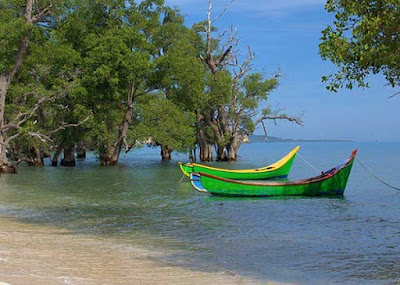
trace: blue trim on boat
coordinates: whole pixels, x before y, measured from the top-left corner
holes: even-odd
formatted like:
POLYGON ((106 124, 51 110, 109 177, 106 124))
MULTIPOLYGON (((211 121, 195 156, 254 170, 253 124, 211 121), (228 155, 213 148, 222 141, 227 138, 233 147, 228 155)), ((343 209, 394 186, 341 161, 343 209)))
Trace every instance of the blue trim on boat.
POLYGON ((192 185, 197 191, 202 192, 208 192, 202 185, 200 179, 200 175, 192 172, 191 174, 190 172, 190 181, 192 185))

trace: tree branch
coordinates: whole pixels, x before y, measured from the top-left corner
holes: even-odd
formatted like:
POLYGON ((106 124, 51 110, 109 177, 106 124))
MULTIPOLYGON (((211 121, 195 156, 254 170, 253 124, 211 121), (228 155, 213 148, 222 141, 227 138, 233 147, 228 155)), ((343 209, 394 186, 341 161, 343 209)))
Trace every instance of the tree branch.
POLYGON ((77 123, 73 124, 68 124, 64 123, 59 127, 49 133, 49 137, 55 133, 61 130, 63 130, 70 127, 78 127, 87 121, 91 117, 89 116, 88 115, 85 119, 77 123))
POLYGON ((263 128, 264 133, 264 137, 265 141, 268 141, 268 137, 266 128, 265 123, 264 121, 261 121, 263 128))
POLYGON ((268 115, 270 114, 265 115, 254 122, 255 127, 256 126, 261 123, 263 123, 263 127, 265 128, 264 122, 262 121, 267 120, 273 120, 275 125, 277 125, 277 120, 286 120, 297 124, 303 126, 303 122, 300 117, 293 117, 286 114, 279 114, 280 110, 278 110, 274 114, 268 115))
POLYGON ((7 146, 9 143, 11 141, 16 138, 21 134, 19 133, 18 133, 14 134, 14 135, 9 137, 6 139, 4 144, 7 146))
POLYGON ((42 142, 51 141, 52 141, 50 137, 46 135, 42 134, 38 132, 28 132, 28 133, 31 137, 35 137, 42 141, 42 142))
MULTIPOLYGON (((215 18, 211 20, 211 24, 212 23, 216 21, 226 12, 228 8, 234 1, 235 0, 231 0, 220 13, 221 14, 218 14, 215 18)), ((210 0, 209 2, 211 2, 210 0)))
POLYGON ((21 120, 16 123, 14 122, 10 122, 6 125, 1 128, 2 131, 6 131, 10 129, 19 129, 22 124, 24 123, 34 115, 39 107, 44 103, 53 101, 57 98, 55 97, 41 97, 37 102, 34 107, 33 107, 27 112, 23 113, 19 113, 16 119, 21 120))
POLYGON ((225 59, 231 51, 233 47, 232 46, 228 46, 230 47, 220 56, 216 62, 216 66, 218 67, 225 59))
MULTIPOLYGON (((28 132, 28 135, 32 136, 30 137, 35 137, 42 141, 42 142, 51 141, 52 141, 51 136, 55 133, 61 130, 63 130, 70 127, 77 127, 81 125, 86 122, 89 118, 89 116, 83 120, 78 123, 74 124, 63 124, 59 127, 55 129, 47 134, 45 134, 38 132, 28 132)), ((8 142, 17 137, 21 134, 19 133, 18 133, 13 136, 9 137, 7 140, 8 142)))
POLYGON ((400 92, 398 92, 394 94, 387 98, 390 99, 400 94, 400 92))
POLYGON ((212 54, 211 45, 212 37, 211 39, 212 27, 212 23, 222 16, 222 14, 226 11, 227 7, 214 19, 213 20, 211 16, 212 12, 212 0, 209 0, 209 5, 207 15, 206 39, 206 56, 205 58, 201 56, 199 57, 206 62, 210 69, 212 73, 216 73, 219 65, 221 65, 231 51, 232 50, 232 46, 229 47, 222 55, 217 58, 219 59, 213 59, 212 54))
POLYGON ((51 13, 51 10, 53 6, 51 3, 49 6, 45 8, 36 15, 32 17, 32 20, 31 20, 33 24, 43 21, 44 18, 51 13))

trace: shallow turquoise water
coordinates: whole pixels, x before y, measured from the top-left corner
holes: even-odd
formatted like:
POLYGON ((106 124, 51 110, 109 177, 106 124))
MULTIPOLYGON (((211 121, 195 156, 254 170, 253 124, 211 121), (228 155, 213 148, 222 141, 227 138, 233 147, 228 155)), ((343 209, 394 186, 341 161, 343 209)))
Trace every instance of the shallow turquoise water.
MULTIPOLYGON (((307 284, 400 284, 400 192, 390 189, 376 181, 355 162, 344 197, 337 198, 221 198, 195 192, 187 182, 177 183, 183 177, 177 165, 178 160, 187 160, 185 155, 175 156, 173 161, 166 163, 160 162, 159 150, 141 148, 121 158, 120 166, 107 168, 99 166, 93 154, 73 169, 48 167, 40 168, 21 167, 18 175, 0 177, 0 214, 15 217, 29 223, 44 223, 68 228, 77 234, 97 235, 108 238, 123 246, 139 245, 156 249, 168 249, 168 255, 162 260, 170 265, 190 267, 207 271, 233 271, 246 276, 307 284)), ((400 143, 352 143, 301 143, 300 154, 319 169, 326 170, 346 160, 354 148, 359 148, 358 158, 388 182, 400 187, 400 143)), ((251 143, 243 146, 240 151, 241 156, 238 162, 217 164, 222 167, 241 168, 262 166, 273 162, 289 152, 296 144, 288 143, 251 143)), ((318 173, 297 157, 292 170, 291 179, 310 177, 318 173)))

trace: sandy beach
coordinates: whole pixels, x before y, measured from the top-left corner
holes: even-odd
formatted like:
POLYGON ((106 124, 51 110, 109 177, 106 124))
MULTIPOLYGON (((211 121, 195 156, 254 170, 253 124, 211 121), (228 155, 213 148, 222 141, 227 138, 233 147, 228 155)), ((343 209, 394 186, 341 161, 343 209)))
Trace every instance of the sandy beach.
POLYGON ((21 284, 109 284, 279 284, 274 282, 258 281, 242 277, 230 272, 210 272, 193 271, 189 269, 169 266, 156 261, 158 253, 139 248, 129 249, 117 246, 109 241, 86 235, 74 234, 63 229, 59 229, 43 225, 24 223, 11 218, 0 217, 0 283, 16 285, 21 284))

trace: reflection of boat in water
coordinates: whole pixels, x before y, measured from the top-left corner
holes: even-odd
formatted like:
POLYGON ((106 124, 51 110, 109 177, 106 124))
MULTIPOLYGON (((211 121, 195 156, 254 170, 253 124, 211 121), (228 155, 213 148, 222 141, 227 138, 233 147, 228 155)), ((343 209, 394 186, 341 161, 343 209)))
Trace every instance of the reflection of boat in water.
POLYGON ((190 177, 190 173, 194 172, 198 173, 200 172, 224 178, 243 180, 260 180, 273 178, 280 177, 285 178, 289 173, 296 155, 299 149, 299 145, 289 153, 284 157, 278 161, 270 165, 264 167, 253 169, 234 170, 217 168, 195 163, 189 163, 185 164, 179 163, 179 165, 182 171, 186 176, 190 177))
POLYGON ((357 151, 358 150, 354 150, 350 158, 342 164, 327 171, 318 176, 302 180, 285 182, 279 181, 239 181, 215 176, 204 172, 196 173, 191 173, 191 182, 193 187, 200 192, 208 192, 214 195, 229 196, 334 196, 343 195, 351 170, 357 151))

